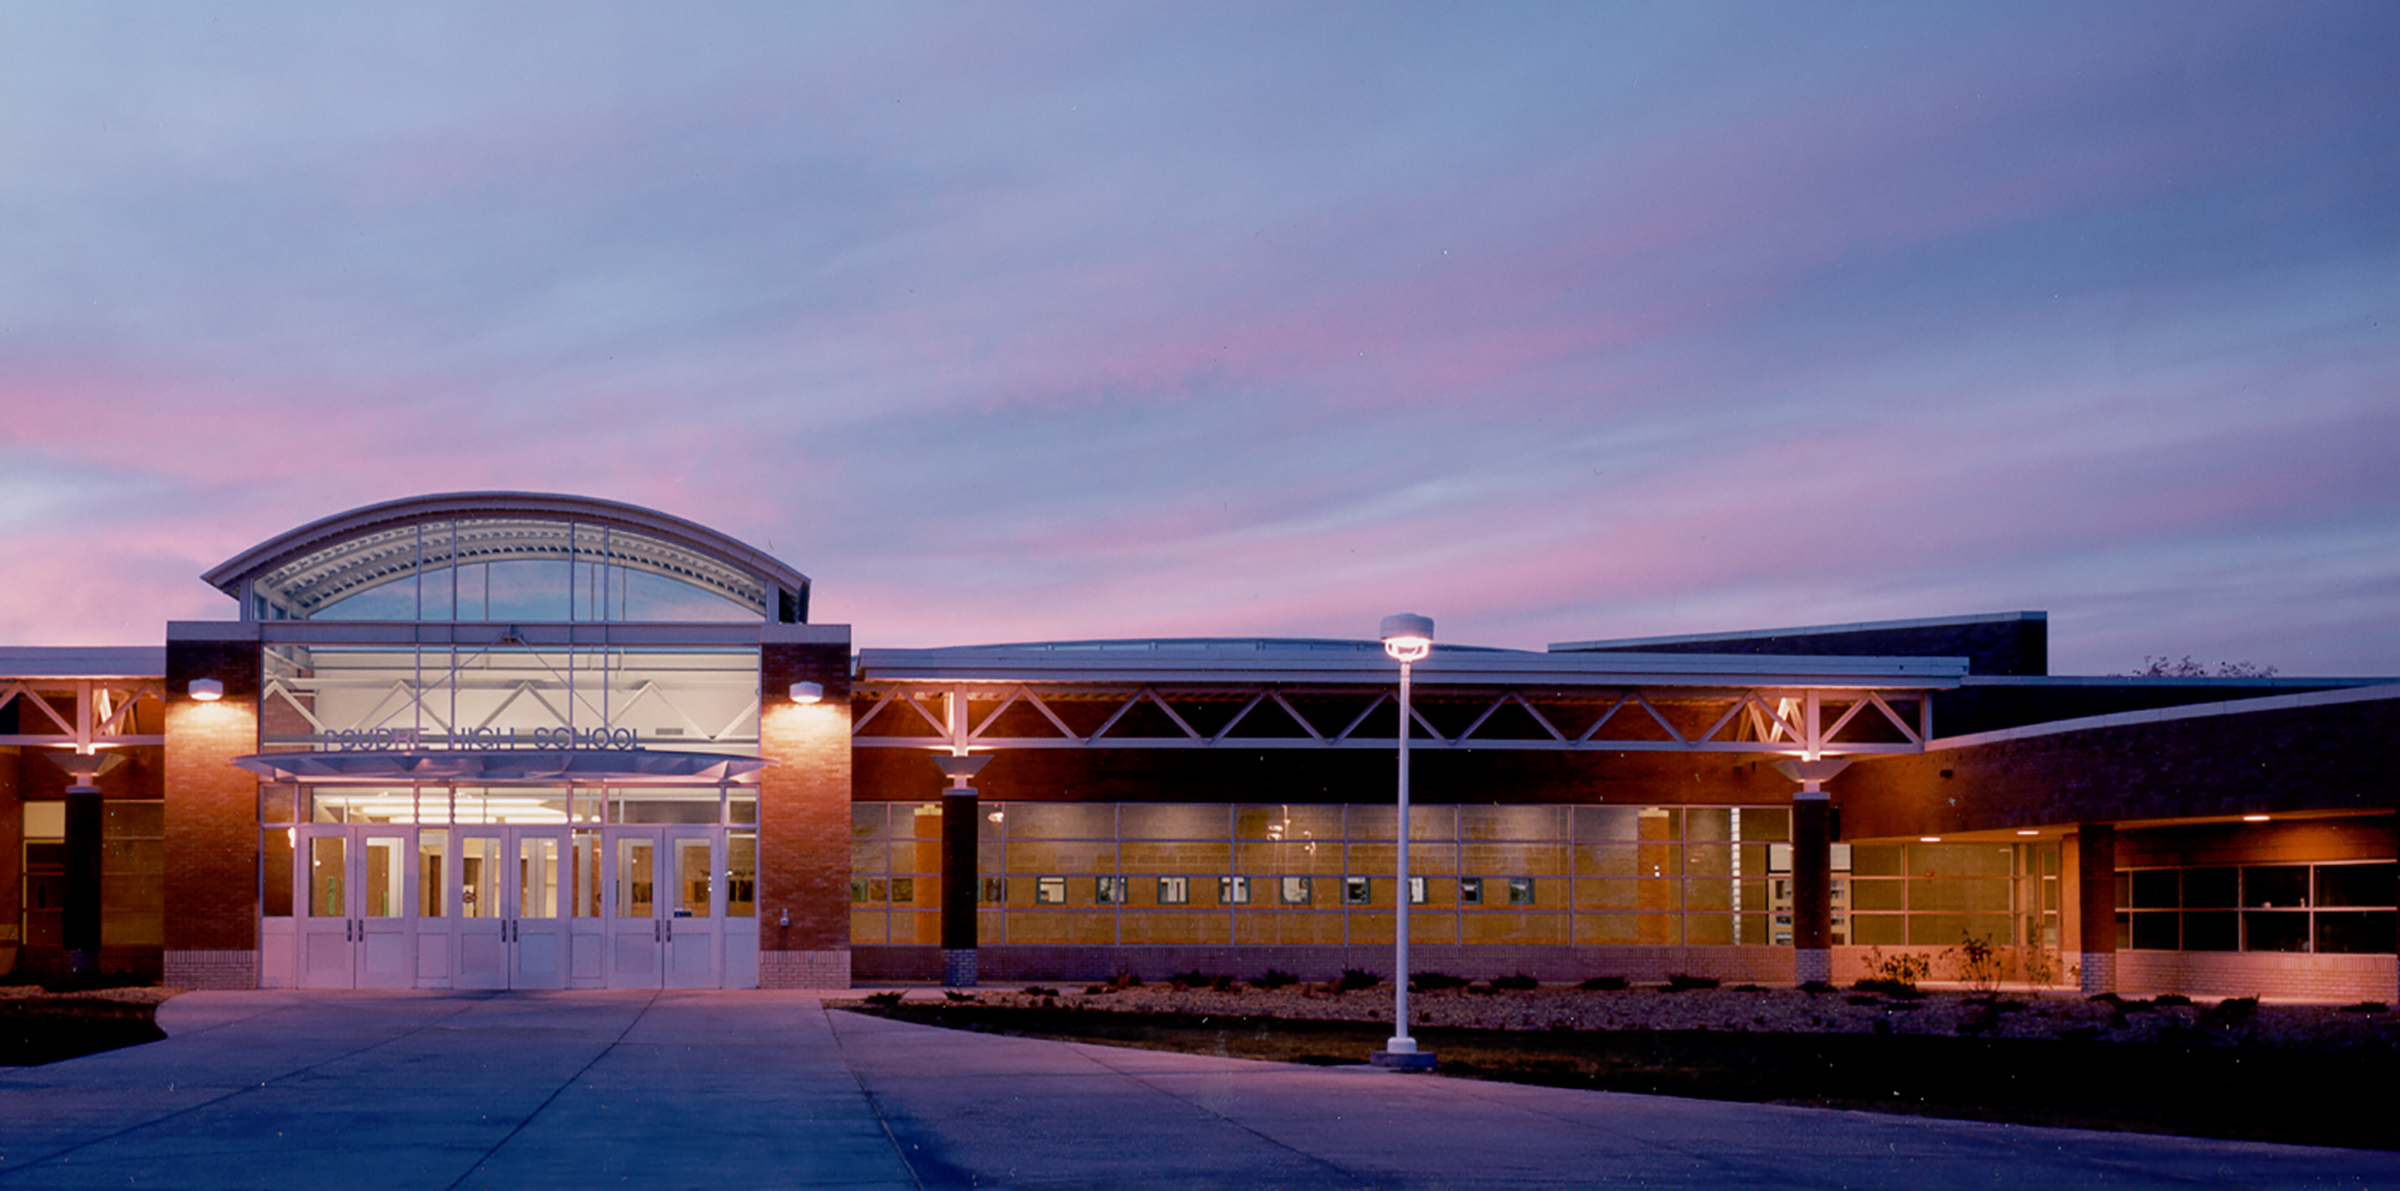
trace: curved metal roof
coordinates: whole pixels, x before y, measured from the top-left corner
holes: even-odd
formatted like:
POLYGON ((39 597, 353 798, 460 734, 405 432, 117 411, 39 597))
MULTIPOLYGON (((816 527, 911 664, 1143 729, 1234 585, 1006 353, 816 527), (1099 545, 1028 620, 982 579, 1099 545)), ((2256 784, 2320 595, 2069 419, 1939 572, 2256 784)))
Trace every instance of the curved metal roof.
POLYGON ((361 507, 304 525, 253 547, 205 573, 206 582, 240 601, 254 582, 305 562, 305 574, 283 575, 283 586, 306 590, 313 607, 394 579, 416 565, 412 535, 400 532, 423 523, 470 520, 491 523, 454 561, 564 557, 569 547, 561 534, 540 527, 562 523, 629 530, 632 534, 622 546, 611 541, 611 561, 681 580, 763 608, 770 620, 805 622, 810 579, 783 562, 740 541, 696 523, 639 506, 581 496, 512 492, 468 492, 413 497, 361 507), (665 544, 673 550, 642 549, 644 539, 665 544), (521 524, 517 533, 506 530, 511 521, 521 524))

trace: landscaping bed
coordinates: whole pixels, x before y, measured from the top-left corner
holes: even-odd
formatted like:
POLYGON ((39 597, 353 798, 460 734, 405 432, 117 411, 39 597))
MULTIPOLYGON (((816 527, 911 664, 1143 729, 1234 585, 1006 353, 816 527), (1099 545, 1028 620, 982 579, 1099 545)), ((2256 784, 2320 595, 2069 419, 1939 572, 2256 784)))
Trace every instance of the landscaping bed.
MULTIPOLYGON (((2400 1094, 2388 1077, 2400 1044, 2400 1015, 2370 1007, 2096 1001, 2061 995, 1723 989, 1480 989, 1413 992, 1411 1036, 1439 1054, 1441 1075, 1567 1087, 2080 1127, 2400 1150, 2400 1094)), ((1151 986, 1070 990, 911 991, 837 1006, 948 1028, 1312 1064, 1359 1064, 1390 1036, 1390 990, 1296 985, 1273 989, 1151 986)))
POLYGON ((131 988, 52 993, 35 986, 0 986, 0 1066, 31 1066, 157 1040, 166 1037, 153 1021, 158 1004, 179 990, 152 988, 131 988))

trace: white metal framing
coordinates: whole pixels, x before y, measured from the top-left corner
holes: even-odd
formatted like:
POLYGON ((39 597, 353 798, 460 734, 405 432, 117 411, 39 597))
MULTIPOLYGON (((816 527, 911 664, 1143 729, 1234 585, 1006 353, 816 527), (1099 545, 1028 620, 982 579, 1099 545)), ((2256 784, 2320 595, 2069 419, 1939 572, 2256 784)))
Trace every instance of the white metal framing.
MULTIPOLYGON (((1389 750, 1393 745, 1388 730, 1360 736, 1361 725, 1395 698, 1390 687, 1233 683, 1219 685, 1113 684, 869 680, 855 686, 854 746, 987 751, 1001 749, 1155 748, 1293 749, 1336 748, 1389 750), (1368 703, 1338 726, 1314 722, 1293 699, 1307 696, 1364 697, 1368 703), (1050 704, 1061 697, 1116 701, 1096 730, 1079 734, 1050 704), (1176 702, 1201 699, 1216 704, 1241 699, 1240 708, 1213 733, 1202 733, 1176 708, 1176 702), (1178 731, 1175 735, 1111 735, 1125 717, 1145 702, 1157 708, 1178 731), (1003 715, 1021 704, 1030 708, 1056 731, 1052 735, 1003 736, 996 729, 1003 715), (1255 713, 1281 715, 1301 734, 1273 736, 1233 734, 1255 713)), ((1423 748, 1443 749, 1707 752, 1789 756, 1903 754, 1922 752, 1932 734, 1930 693, 1920 687, 1892 688, 1583 689, 1569 696, 1554 688, 1446 687, 1421 692, 1411 717, 1423 748), (1667 700, 1722 702, 1722 708, 1703 731, 1681 730, 1658 706, 1667 700), (1478 736, 1496 714, 1513 703, 1545 734, 1538 737, 1478 736), (1465 729, 1447 735, 1426 717, 1426 705, 1458 707, 1462 702, 1478 710, 1465 729), (1586 725, 1560 724, 1535 705, 1535 698, 1554 707, 1565 701, 1598 709, 1586 725), (1844 739, 1844 733, 1871 710, 1900 740, 1844 739), (1893 700, 1915 704, 1912 718, 1895 709, 1893 700), (1642 724, 1640 735, 1608 728, 1642 724)))
POLYGON ((19 733, 0 735, 0 746, 62 747, 89 756, 103 749, 163 745, 164 735, 125 733, 137 703, 149 699, 163 706, 163 684, 157 679, 108 678, 40 679, 0 679, 0 708, 17 705, 19 733), (52 703, 72 700, 72 719, 62 715, 52 703), (59 729, 55 732, 27 732, 44 721, 59 729))

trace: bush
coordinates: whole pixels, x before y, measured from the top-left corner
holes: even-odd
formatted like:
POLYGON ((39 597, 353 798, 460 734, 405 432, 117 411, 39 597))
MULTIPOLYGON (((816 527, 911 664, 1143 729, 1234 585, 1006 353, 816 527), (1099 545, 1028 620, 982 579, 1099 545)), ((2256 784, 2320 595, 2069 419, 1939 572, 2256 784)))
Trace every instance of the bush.
POLYGON ((1812 980, 1803 983, 1798 986, 1800 990, 1812 994, 1821 994, 1834 991, 1834 987, 1830 982, 1821 980, 1812 980))
POLYGON ((2159 1007, 2190 1007, 2193 1003, 2190 997, 2182 994, 2169 993, 2160 995, 2154 999, 2153 1004, 2159 1007))
POLYGON ((2364 1001, 2343 1007, 2345 1012, 2365 1014, 2376 1014, 2388 1012, 2390 1007, 2386 1003, 2373 1001, 2364 1001))
POLYGON ((1869 977, 1858 982, 1853 987, 1866 991, 1897 992, 1915 992, 1917 983, 1931 974, 1931 959, 1922 953, 1899 953, 1886 957, 1877 946, 1870 949, 1865 959, 1869 977))
POLYGON ((1494 978, 1489 983, 1494 991, 1530 991, 1538 988, 1538 981, 1532 976, 1520 972, 1509 976, 1494 978))
POLYGON ((1669 974, 1665 988, 1674 992, 1713 989, 1718 988, 1722 982, 1717 978, 1684 974, 1669 974))
POLYGON ((1140 976, 1130 971, 1120 971, 1109 980, 1108 987, 1110 991, 1121 991, 1127 989, 1142 987, 1143 981, 1140 976))
POLYGON ((1197 988, 1214 987, 1221 978, 1198 970, 1193 970, 1170 975, 1167 980, 1168 985, 1176 991, 1186 991, 1197 988))
POLYGON ((1599 976, 1585 979, 1576 986, 1583 991, 1622 991, 1630 987, 1628 980, 1622 976, 1599 976))
POLYGON ((1457 990, 1471 983, 1464 978, 1449 974, 1436 972, 1425 972, 1414 975, 1410 982, 1411 990, 1422 992, 1457 990))
POLYGON ((2237 1026, 2254 1016, 2258 1007, 2258 999, 2254 996, 2249 997, 2227 998, 2206 1010, 2201 1017, 2204 1024, 2228 1027, 2237 1026))
POLYGON ((1054 998, 1060 995, 1058 989, 1041 986, 1027 986, 1021 990, 1024 995, 1030 997, 1045 997, 1054 998))
POLYGON ((1225 993, 1238 992, 1240 986, 1233 976, 1220 974, 1210 982, 1210 987, 1213 991, 1225 993))
POLYGON ((1277 969, 1270 969, 1262 975, 1251 980, 1251 985, 1264 990, 1274 990, 1298 983, 1298 978, 1291 973, 1277 969))
POLYGON ((867 1004, 882 1007, 896 1006, 901 1002, 903 994, 897 991, 889 991, 869 994, 864 998, 867 1004))
POLYGON ((1371 989, 1383 983, 1383 979, 1376 974, 1359 969, 1346 969, 1333 986, 1334 991, 1344 992, 1371 989))
POLYGON ((957 990, 945 989, 944 996, 951 1003, 977 1003, 978 999, 975 995, 957 990))
POLYGON ((1962 932, 1962 942, 1953 949, 1958 979, 1975 991, 1988 994, 1994 991, 2001 978, 2001 953, 1990 936, 1962 932))

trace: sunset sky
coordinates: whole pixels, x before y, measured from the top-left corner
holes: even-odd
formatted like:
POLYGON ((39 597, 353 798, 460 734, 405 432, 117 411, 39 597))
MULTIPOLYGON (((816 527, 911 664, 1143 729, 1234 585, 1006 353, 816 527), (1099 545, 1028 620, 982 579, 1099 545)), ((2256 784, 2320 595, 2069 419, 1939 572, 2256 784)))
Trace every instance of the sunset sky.
POLYGON ((430 491, 576 492, 664 509, 765 547, 815 579, 814 620, 851 623, 867 647, 1174 634, 1368 637, 1386 612, 1432 615, 1443 641, 1534 648, 1561 641, 2046 608, 2059 673, 2129 671, 2151 654, 2277 666, 2284 675, 2400 673, 2400 4, 2048 4, 160 4, 0 2, 0 645, 158 644, 166 620, 234 617, 200 572, 279 531, 363 504, 430 491))

